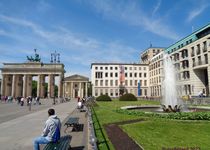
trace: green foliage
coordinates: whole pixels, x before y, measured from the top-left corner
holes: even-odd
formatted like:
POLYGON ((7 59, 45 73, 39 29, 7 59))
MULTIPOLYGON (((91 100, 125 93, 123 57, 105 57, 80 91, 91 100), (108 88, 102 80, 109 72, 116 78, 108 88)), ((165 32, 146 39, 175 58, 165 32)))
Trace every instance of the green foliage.
POLYGON ((136 96, 130 93, 129 93, 122 95, 119 100, 122 101, 137 101, 137 100, 136 96))
POLYGON ((112 101, 112 99, 107 95, 101 95, 95 99, 97 100, 95 101, 112 101))
POLYGON ((37 81, 32 81, 32 96, 35 97, 37 96, 37 81))

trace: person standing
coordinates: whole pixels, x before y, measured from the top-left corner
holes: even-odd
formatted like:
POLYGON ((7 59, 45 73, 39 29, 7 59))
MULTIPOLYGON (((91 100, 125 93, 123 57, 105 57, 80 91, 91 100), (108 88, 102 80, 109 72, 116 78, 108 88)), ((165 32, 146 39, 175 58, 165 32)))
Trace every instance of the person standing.
POLYGON ((57 142, 57 141, 60 137, 60 133, 61 125, 60 119, 55 115, 55 110, 53 109, 49 109, 48 112, 49 117, 46 122, 44 128, 43 132, 41 136, 35 138, 34 141, 34 150, 40 150, 40 146, 38 145, 43 144, 48 144, 50 142, 57 142), (58 137, 59 135, 59 138, 58 137))

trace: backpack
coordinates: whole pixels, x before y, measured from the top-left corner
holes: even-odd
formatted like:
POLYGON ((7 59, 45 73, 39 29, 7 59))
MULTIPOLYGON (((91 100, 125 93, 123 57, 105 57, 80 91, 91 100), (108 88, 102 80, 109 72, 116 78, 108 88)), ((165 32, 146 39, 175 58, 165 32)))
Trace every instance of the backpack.
MULTIPOLYGON (((55 131, 55 132, 53 136, 53 142, 57 142, 60 138, 60 129, 58 123, 55 131)), ((56 124, 56 123, 55 122, 55 124, 56 124)))

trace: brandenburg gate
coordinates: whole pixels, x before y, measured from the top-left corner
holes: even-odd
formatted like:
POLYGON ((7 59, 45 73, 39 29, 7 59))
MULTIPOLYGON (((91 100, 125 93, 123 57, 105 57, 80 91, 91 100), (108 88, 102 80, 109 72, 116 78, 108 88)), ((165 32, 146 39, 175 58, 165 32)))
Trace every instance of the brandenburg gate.
POLYGON ((55 80, 55 76, 59 76, 58 87, 58 97, 62 97, 63 95, 62 96, 63 91, 62 90, 63 86, 62 84, 65 70, 64 69, 64 65, 60 63, 51 63, 31 62, 28 62, 24 63, 4 63, 2 68, 1 69, 2 77, 1 92, 2 96, 9 96, 16 97, 21 96, 23 97, 32 96, 32 81, 34 76, 38 77, 37 78, 37 96, 41 97, 45 97, 45 78, 48 77, 48 88, 47 95, 50 99, 50 97, 54 97, 55 80))

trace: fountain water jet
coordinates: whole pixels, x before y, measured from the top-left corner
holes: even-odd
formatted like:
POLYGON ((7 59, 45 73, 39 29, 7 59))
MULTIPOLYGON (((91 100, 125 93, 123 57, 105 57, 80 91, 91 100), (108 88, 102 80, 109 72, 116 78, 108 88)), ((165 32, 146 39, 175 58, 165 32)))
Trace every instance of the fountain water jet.
POLYGON ((162 103, 163 101, 162 107, 164 111, 169 112, 175 112, 180 111, 180 105, 178 103, 178 99, 176 85, 176 74, 174 66, 172 61, 168 54, 165 54, 164 57, 164 78, 162 87, 163 87, 162 93, 163 97, 162 103))

